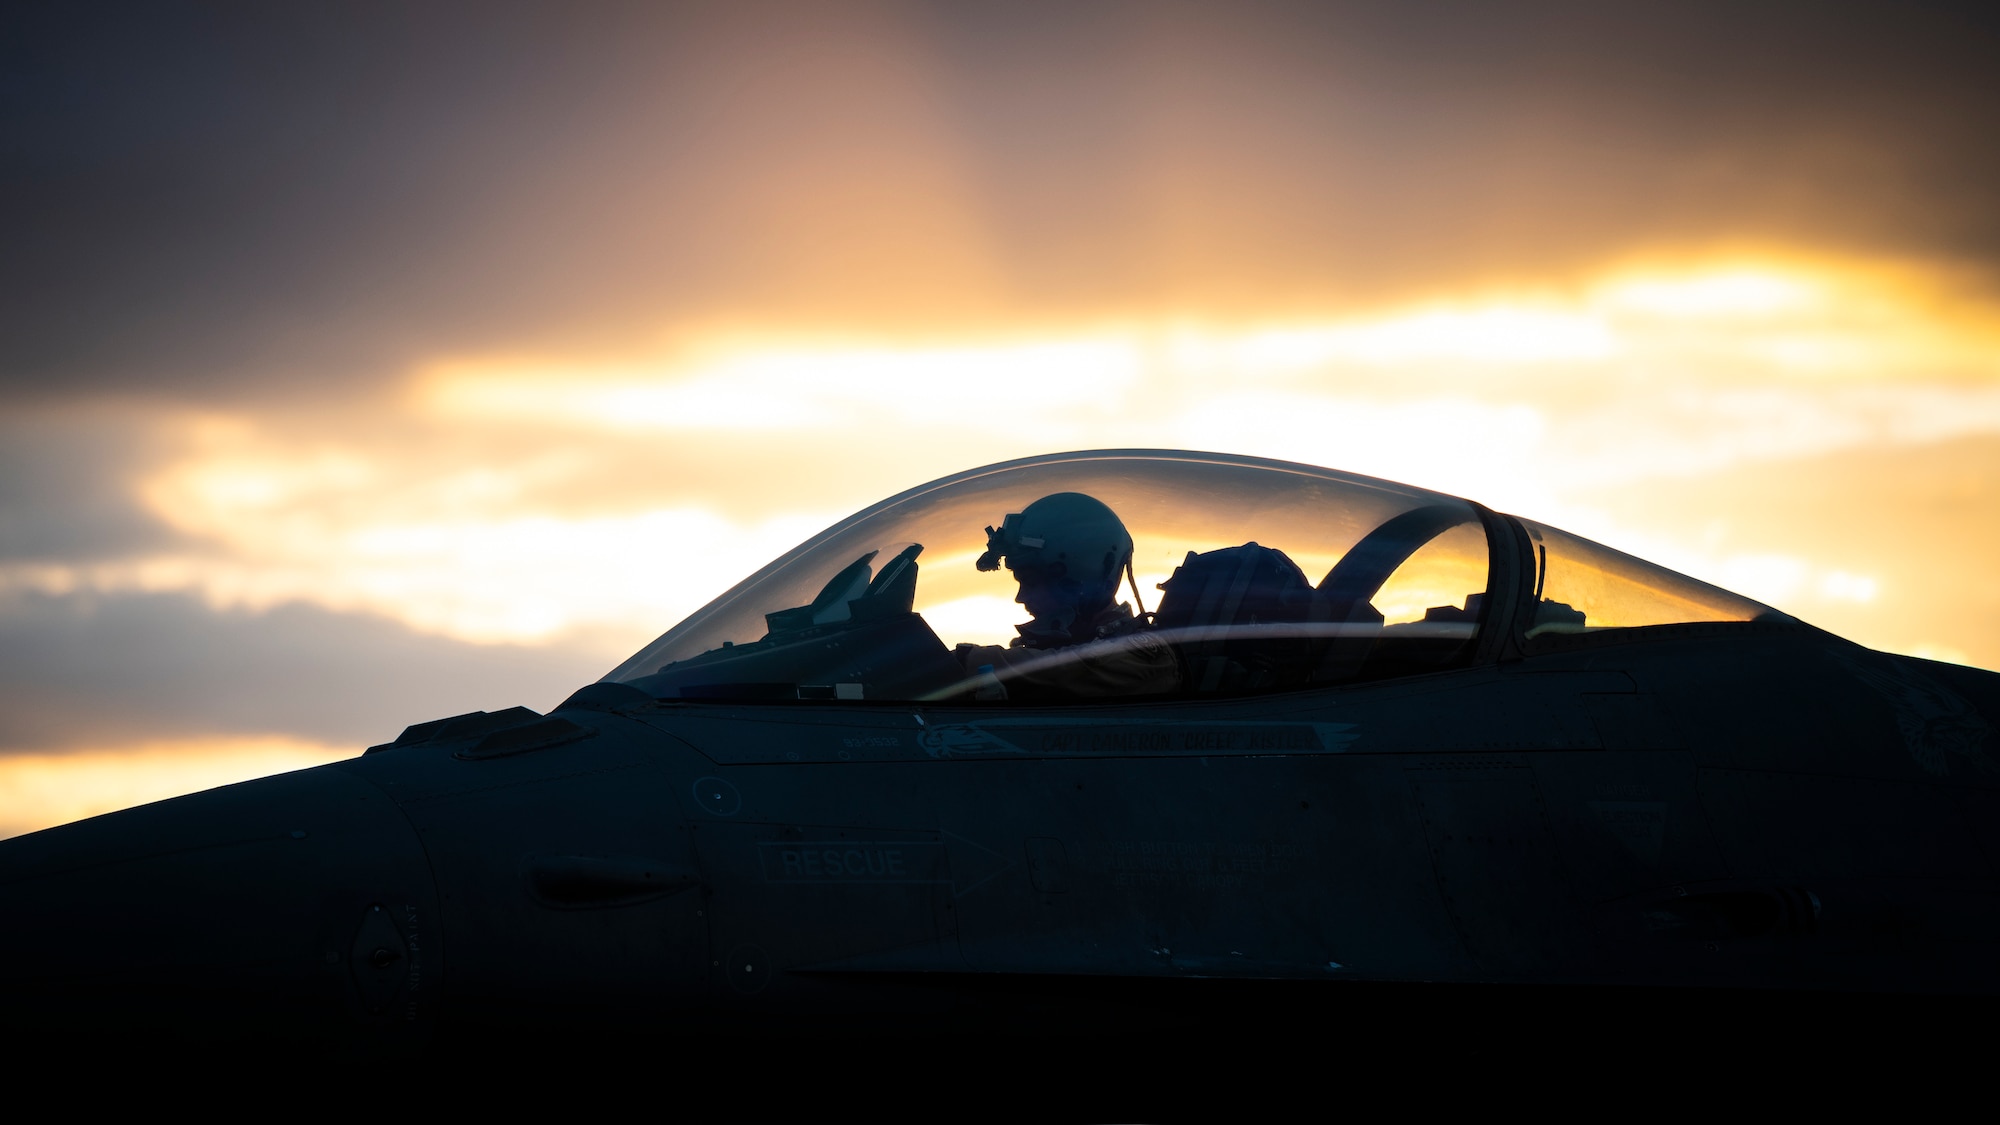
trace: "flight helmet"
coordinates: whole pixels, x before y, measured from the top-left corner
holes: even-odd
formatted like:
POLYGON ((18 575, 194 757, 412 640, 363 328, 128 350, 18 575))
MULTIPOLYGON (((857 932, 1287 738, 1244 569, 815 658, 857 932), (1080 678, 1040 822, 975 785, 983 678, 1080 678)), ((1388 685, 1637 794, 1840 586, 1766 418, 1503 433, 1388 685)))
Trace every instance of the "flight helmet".
POLYGON ((987 549, 975 563, 980 571, 995 571, 1004 563, 1026 587, 1030 583, 1061 590, 1062 620, 1050 623, 1065 630, 1081 614, 1094 612, 1114 599, 1120 580, 1127 574, 1133 551, 1133 539, 1117 515, 1104 503, 1083 493, 1065 492, 1042 497, 1017 513, 1008 514, 999 528, 987 527, 987 549))

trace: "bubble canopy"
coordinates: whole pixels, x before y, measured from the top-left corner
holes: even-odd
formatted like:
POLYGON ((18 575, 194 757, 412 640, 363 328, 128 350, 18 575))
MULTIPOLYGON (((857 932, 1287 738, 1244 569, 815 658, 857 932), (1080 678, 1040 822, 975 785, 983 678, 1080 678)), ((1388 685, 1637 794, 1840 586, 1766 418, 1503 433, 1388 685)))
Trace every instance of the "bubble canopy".
MULTIPOLYGON (((1172 451, 1099 451, 1039 457, 975 469, 894 496, 828 528, 690 616, 604 677, 666 698, 1048 702, 1122 695, 1173 696, 1246 694, 1436 670, 1468 660, 1499 592, 1488 590, 1493 552, 1515 550, 1503 518, 1456 497, 1323 468, 1245 457, 1172 451), (1011 570, 978 570, 991 530, 1042 497, 1080 492, 1110 507, 1131 534, 1130 567, 1101 633, 1040 646, 1024 661, 1017 629, 1029 616, 1011 570)), ((1552 595, 1575 588, 1622 626, 1680 620, 1748 620, 1774 614, 1757 603, 1537 524, 1536 598, 1554 573, 1552 595)), ((1544 633, 1597 628, 1591 608, 1551 602, 1534 619, 1544 633)))

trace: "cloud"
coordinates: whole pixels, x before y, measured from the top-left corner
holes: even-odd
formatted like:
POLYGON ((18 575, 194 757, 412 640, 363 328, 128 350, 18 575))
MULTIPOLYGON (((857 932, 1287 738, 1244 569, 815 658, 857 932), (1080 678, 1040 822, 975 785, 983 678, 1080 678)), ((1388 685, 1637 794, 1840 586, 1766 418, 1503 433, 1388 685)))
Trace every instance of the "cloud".
MULTIPOLYGON (((0 22, 0 545, 0 750, 116 777, 124 760, 255 771, 392 737, 404 723, 520 702, 544 708, 811 530, 883 496, 968 466, 1063 448, 1181 444, 1311 461, 1455 492, 1573 529, 1770 601, 1868 643, 2000 666, 2000 612, 1990 596, 2000 489, 2000 148, 2000 24, 1989 5, 1679 5, 752 3, 270 7, 13 5, 0 22)), ((969 600, 944 609, 968 626, 1009 609, 969 600)))
POLYGON ((55 754, 0 754, 0 839, 144 803, 296 769, 303 769, 354 756, 355 749, 270 736, 158 741, 107 749, 75 749, 55 754))
POLYGON ((524 347, 546 353, 631 353, 688 324, 979 330, 1120 316, 1264 314, 1411 296, 1473 281, 1558 277, 1635 250, 1759 242, 1992 268, 2000 251, 1993 16, 1969 5, 1889 9, 1840 4, 1618 6, 1236 5, 605 4, 587 9, 529 4, 243 8, 43 6, 9 12, 0 172, 0 394, 47 399, 113 391, 213 402, 385 385, 430 358, 524 347))
MULTIPOLYGON (((1466 293, 1284 322, 1122 322, 1070 334, 895 338, 727 335, 615 360, 517 354, 437 360, 394 393, 226 411, 154 411, 149 428, 93 430, 90 410, 50 431, 79 437, 31 446, 54 464, 47 480, 71 480, 72 450, 118 449, 127 522, 151 535, 116 553, 35 555, 0 564, 0 590, 59 595, 193 593, 212 609, 269 609, 289 603, 392 618, 417 630, 477 643, 538 642, 589 630, 614 648, 633 648, 810 534, 883 496, 975 464, 1064 448, 1177 446, 1300 460, 1436 488, 1592 535, 1631 526, 1576 498, 1583 492, 1668 477, 1694 478, 1838 451, 1914 446, 2000 431, 2000 379, 1992 308, 1947 294, 1947 279, 1877 262, 1732 259, 1620 265, 1570 288, 1466 293), (1841 352, 1856 331, 1880 361, 1873 369, 1807 367, 1771 352, 1774 339, 1841 352)), ((52 527, 64 527, 62 487, 23 502, 52 527)), ((1769 568, 1737 563, 1761 593, 1792 590, 1769 568)), ((1797 583, 1822 583, 1817 561, 1797 571, 1797 583)), ((1796 556, 1775 543, 1751 554, 1796 556)))
POLYGON ((136 481, 174 451, 174 443, 164 440, 157 419, 139 411, 107 409, 19 408, 0 414, 0 569, 9 564, 67 562, 123 557, 176 545, 179 537, 147 508, 136 493, 136 481))
POLYGON ((180 594, 105 596, 84 593, 58 597, 17 594, 0 600, 0 751, 41 751, 248 736, 276 736, 355 749, 392 738, 407 724, 458 713, 524 704, 543 711, 583 684, 594 680, 626 653, 577 643, 532 648, 472 645, 418 633, 388 620, 288 603, 268 612, 212 611, 195 598, 180 594))
POLYGON ((1664 477, 1575 490, 1570 497, 1579 531, 1705 579, 1730 586, 1844 636, 1894 652, 1949 652, 1953 661, 2000 669, 2000 589, 1992 582, 1993 560, 2000 557, 2000 436, 1990 433, 1916 445, 1866 446, 1686 477, 1664 477))

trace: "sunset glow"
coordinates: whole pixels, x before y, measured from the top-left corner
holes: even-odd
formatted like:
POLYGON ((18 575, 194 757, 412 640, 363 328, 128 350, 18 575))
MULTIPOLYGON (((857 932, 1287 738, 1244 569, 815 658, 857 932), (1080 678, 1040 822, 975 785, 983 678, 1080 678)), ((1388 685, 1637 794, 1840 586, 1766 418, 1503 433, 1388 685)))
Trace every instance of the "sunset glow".
MULTIPOLYGON (((454 15, 152 14, 143 34, 48 6, 1 155, 10 203, 0 387, 0 833, 365 746, 454 709, 552 705, 814 531, 886 496, 968 467, 1059 450, 1160 446, 1296 460, 1453 493, 1651 559, 1873 647, 2000 669, 2000 260, 1993 252, 1991 44, 1963 28, 1840 10, 1794 20, 1680 6, 1595 12, 1306 5, 708 5, 638 5, 454 15)), ((926 612, 946 640, 1004 640, 1019 609, 959 559, 928 556, 926 612)), ((1396 613, 1420 613, 1433 589, 1393 590, 1396 613)), ((1155 571, 1185 547, 1155 542, 1155 571)))
POLYGON ((354 748, 320 745, 278 736, 261 738, 225 738, 148 743, 104 749, 81 748, 54 753, 22 753, 0 756, 0 839, 144 803, 286 771, 307 768, 354 756, 354 748))
MULTIPOLYGON (((424 366, 398 394, 349 421, 246 414, 185 420, 186 452, 137 483, 151 511, 201 548, 91 567, 16 568, 5 576, 16 589, 192 590, 214 605, 264 607, 295 600, 387 615, 416 629, 480 643, 538 641, 583 630, 635 646, 816 529, 888 492, 983 461, 1059 447, 1174 446, 1290 458, 1438 488, 1567 526, 1771 603, 1865 625, 1872 608, 1923 582, 1920 572, 1860 573, 1850 561, 1757 551, 1708 526, 1691 540, 1600 490, 1709 476, 1738 465, 2000 432, 2000 351, 1989 349, 1995 318, 1943 314, 1901 277, 1724 265, 1707 271, 1626 271, 1580 287, 1568 302, 1463 298, 1285 327, 1131 326, 1029 340, 801 347, 734 342, 687 362, 576 364, 465 360, 424 366), (1800 355, 1851 351, 1838 335, 1867 323, 1877 372, 1867 378, 1801 366, 1800 355), (690 505, 659 450, 692 437, 712 441, 685 471, 710 479, 704 502, 690 505), (852 487, 823 487, 856 468, 852 487)), ((1946 643, 1951 623, 1900 617, 1898 645, 1946 643)), ((1961 637, 1951 647, 2000 662, 2000 653, 1961 637)))

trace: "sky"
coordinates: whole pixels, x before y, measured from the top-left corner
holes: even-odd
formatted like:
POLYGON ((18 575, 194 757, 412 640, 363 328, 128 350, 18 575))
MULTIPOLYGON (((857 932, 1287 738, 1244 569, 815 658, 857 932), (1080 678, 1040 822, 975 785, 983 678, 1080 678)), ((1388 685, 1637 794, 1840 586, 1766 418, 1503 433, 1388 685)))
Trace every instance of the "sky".
POLYGON ((2000 122, 2000 15, 1975 4, 1728 3, 1022 3, 62 4, 0 10, 0 815, 0 837, 173 793, 348 756, 412 723, 470 710, 553 705, 747 573, 831 521, 905 487, 986 462, 1074 448, 1179 447, 1293 459, 1449 491, 1660 561, 1877 648, 2000 669, 2000 122))

